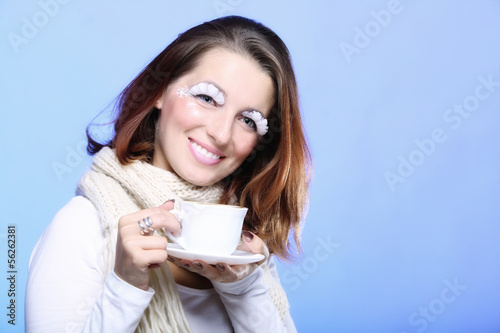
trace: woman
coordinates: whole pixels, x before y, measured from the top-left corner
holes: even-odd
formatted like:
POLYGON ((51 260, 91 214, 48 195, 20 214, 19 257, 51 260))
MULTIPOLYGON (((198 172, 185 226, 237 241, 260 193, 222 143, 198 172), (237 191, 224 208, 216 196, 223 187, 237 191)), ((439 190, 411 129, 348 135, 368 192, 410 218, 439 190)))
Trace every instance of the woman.
POLYGON ((281 39, 265 26, 248 19, 233 16, 222 18, 196 26, 182 34, 153 60, 128 86, 120 96, 114 136, 109 142, 102 144, 94 140, 88 130, 89 152, 94 155, 92 169, 81 178, 76 196, 56 216, 33 251, 27 288, 26 330, 36 332, 204 332, 294 332, 295 328, 289 314, 287 301, 277 275, 273 257, 291 258, 288 237, 291 231, 298 247, 300 224, 306 204, 310 157, 305 141, 299 112, 297 87, 288 51, 281 39), (242 248, 250 252, 264 254, 266 259, 252 264, 229 265, 222 262, 212 265, 200 260, 188 260, 169 256, 164 230, 177 235, 182 227, 172 211, 178 199, 240 205, 248 208, 242 235, 242 248))

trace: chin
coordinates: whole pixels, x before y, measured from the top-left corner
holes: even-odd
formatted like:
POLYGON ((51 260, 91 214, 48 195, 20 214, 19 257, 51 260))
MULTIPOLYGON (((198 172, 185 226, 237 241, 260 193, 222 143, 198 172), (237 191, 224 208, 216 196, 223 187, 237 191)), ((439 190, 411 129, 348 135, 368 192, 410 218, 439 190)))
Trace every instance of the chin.
POLYGON ((209 186, 214 184, 217 182, 209 181, 199 181, 195 180, 191 181, 189 179, 188 182, 194 185, 202 187, 209 186))
POLYGON ((194 185, 199 186, 208 186, 212 185, 216 183, 221 179, 217 178, 212 178, 200 177, 200 174, 196 175, 190 176, 192 175, 187 175, 180 173, 182 174, 177 174, 186 181, 194 185))

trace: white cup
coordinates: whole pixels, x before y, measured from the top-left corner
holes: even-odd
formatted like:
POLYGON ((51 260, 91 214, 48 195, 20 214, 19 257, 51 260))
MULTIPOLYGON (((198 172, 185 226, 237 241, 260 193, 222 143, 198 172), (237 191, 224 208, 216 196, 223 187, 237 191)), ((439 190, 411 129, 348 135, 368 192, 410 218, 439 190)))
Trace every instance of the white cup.
POLYGON ((236 249, 239 243, 241 235, 244 218, 248 209, 229 205, 200 203, 180 200, 179 203, 179 210, 172 211, 179 219, 182 225, 182 228, 179 236, 175 237, 169 233, 168 234, 171 239, 190 252, 220 256, 232 254, 236 249))

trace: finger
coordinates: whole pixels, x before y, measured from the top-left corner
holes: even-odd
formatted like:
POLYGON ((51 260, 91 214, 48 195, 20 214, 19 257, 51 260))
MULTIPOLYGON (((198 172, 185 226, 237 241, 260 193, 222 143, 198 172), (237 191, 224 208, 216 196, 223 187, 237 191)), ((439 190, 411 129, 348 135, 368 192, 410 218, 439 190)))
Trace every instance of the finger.
POLYGON ((181 225, 175 216, 167 210, 159 208, 153 208, 151 209, 146 209, 136 213, 129 215, 119 220, 120 230, 125 233, 130 234, 141 234, 141 224, 144 229, 146 235, 152 235, 153 233, 148 226, 149 222, 152 229, 156 230, 163 228, 175 235, 179 233, 181 229, 181 225))
POLYGON ((154 265, 160 265, 164 264, 167 260, 168 256, 168 254, 166 250, 149 250, 144 252, 143 256, 147 262, 147 266, 154 265))
MULTIPOLYGON (((258 268, 258 264, 238 265, 234 265, 232 266, 225 263, 218 263, 215 265, 209 265, 204 262, 199 260, 195 260, 189 264, 188 270, 195 272, 206 277, 212 281, 226 283, 238 281, 251 274, 254 270, 258 268)), ((184 265, 188 265, 188 262, 183 262, 184 265)))
MULTIPOLYGON (((174 257, 170 255, 169 254, 167 260, 179 266, 179 263, 181 259, 176 257, 174 257)), ((168 249, 167 252, 168 254, 168 249)))
POLYGON ((251 274, 254 270, 258 268, 258 265, 254 263, 253 264, 239 265, 229 265, 225 263, 218 263, 216 266, 219 271, 221 272, 224 277, 224 282, 231 282, 238 281, 251 274))
POLYGON ((162 236, 158 236, 144 237, 140 235, 136 235, 135 237, 129 237, 121 239, 121 243, 120 243, 123 248, 131 250, 136 249, 146 250, 157 249, 166 249, 168 242, 166 238, 162 236))
POLYGON ((154 235, 156 236, 146 237, 141 237, 136 240, 138 247, 144 250, 167 250, 168 242, 168 241, 165 237, 161 236, 158 236, 154 235))
POLYGON ((261 238, 249 231, 245 230, 242 233, 242 243, 238 247, 239 250, 260 254, 264 255, 264 258, 255 264, 259 265, 263 264, 268 258, 270 254, 268 248, 261 238))
POLYGON ((192 269, 192 261, 185 259, 180 259, 178 263, 179 266, 186 269, 187 270, 191 271, 192 269))
POLYGON ((150 266, 155 264, 160 265, 164 263, 167 259, 168 255, 165 250, 150 250, 146 251, 145 250, 141 251, 137 251, 131 256, 129 260, 133 263, 133 266, 138 268, 142 270, 148 269, 150 266))
MULTIPOLYGON (((185 260, 186 259, 179 258, 174 256, 170 254, 168 256, 168 260, 178 266, 181 266, 181 260, 185 260)), ((168 248, 167 246, 167 253, 169 249, 168 248)))
POLYGON ((174 201, 176 200, 172 199, 167 201, 161 205, 157 207, 144 209, 122 217, 119 222, 122 228, 124 227, 138 221, 151 216, 161 214, 174 215, 168 212, 174 208, 174 201))
POLYGON ((172 199, 167 201, 158 207, 148 208, 135 212, 125 216, 128 220, 132 221, 136 221, 145 217, 148 216, 154 215, 160 213, 161 211, 168 212, 174 208, 174 204, 175 200, 172 199))
POLYGON ((178 236, 181 230, 181 225, 176 216, 169 212, 170 211, 162 210, 156 215, 150 216, 153 222, 153 226, 154 230, 163 228, 167 231, 171 232, 174 236, 178 236))
POLYGON ((161 209, 163 209, 169 211, 173 209, 174 207, 175 199, 171 199, 167 201, 158 207, 161 209))
POLYGON ((121 245, 117 249, 117 254, 125 260, 135 266, 143 267, 149 265, 156 254, 161 252, 161 262, 165 261, 168 255, 167 250, 167 240, 163 237, 159 236, 147 237, 138 236, 136 237, 127 239, 122 241, 121 245))
POLYGON ((262 239, 251 232, 246 230, 242 231, 242 238, 243 242, 240 247, 240 249, 248 251, 253 253, 266 255, 266 251, 267 249, 262 239))
POLYGON ((224 282, 225 277, 222 272, 213 265, 210 265, 203 261, 199 260, 190 261, 188 260, 181 260, 179 263, 181 267, 192 272, 202 275, 210 280, 220 282, 224 282))

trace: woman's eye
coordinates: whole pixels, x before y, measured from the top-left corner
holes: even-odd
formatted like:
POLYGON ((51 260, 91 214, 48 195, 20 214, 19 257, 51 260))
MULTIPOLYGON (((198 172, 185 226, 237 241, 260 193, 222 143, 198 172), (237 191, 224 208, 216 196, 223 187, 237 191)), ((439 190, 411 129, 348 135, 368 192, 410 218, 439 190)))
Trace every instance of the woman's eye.
POLYGON ((255 121, 248 117, 243 117, 242 120, 245 124, 255 130, 256 130, 256 126, 255 121))
POLYGON ((210 104, 215 105, 215 102, 213 98, 207 95, 201 94, 199 95, 196 96, 196 97, 206 103, 210 104))

